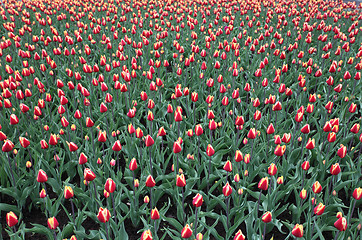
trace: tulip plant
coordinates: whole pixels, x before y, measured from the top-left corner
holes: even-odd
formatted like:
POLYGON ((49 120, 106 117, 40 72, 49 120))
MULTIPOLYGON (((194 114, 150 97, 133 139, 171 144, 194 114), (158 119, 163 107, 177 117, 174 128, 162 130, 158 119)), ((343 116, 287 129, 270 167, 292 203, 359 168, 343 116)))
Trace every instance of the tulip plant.
POLYGON ((253 1, 249 0, 171 0, 167 1, 121 0, 18 0, 2 0, 0 6, 0 140, 0 231, 4 239, 142 239, 219 239, 235 240, 252 239, 361 239, 362 220, 362 132, 360 128, 362 111, 362 3, 339 0, 318 1, 300 0, 253 1))

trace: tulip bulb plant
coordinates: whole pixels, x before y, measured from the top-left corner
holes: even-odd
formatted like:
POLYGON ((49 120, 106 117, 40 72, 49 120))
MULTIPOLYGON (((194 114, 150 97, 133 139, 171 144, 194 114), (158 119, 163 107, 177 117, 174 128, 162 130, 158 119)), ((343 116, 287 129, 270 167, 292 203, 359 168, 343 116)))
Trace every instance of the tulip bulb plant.
POLYGON ((44 0, 22 1, 3 1, 0 5, 1 33, 0 50, 0 145, 3 153, 0 158, 0 207, 5 213, 2 224, 5 238, 124 239, 227 239, 312 238, 319 235, 333 239, 358 239, 360 235, 358 211, 361 207, 362 147, 361 117, 362 27, 362 6, 359 2, 291 0, 287 2, 280 0, 265 1, 213 0, 200 2, 196 0, 144 1, 91 1, 61 0, 50 3, 44 0))

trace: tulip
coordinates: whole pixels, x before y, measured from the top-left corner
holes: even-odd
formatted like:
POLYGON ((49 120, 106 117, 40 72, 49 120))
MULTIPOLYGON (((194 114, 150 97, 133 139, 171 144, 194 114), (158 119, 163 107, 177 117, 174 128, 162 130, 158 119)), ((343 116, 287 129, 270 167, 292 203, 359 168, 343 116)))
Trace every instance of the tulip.
MULTIPOLYGON (((334 224, 335 227, 340 231, 346 231, 347 227, 347 221, 344 217, 340 217, 334 224)), ((336 237, 335 239, 337 239, 336 237)), ((337 234, 338 236, 338 233, 337 234)))
POLYGON ((141 236, 140 240, 151 240, 153 239, 151 231, 149 229, 145 231, 144 231, 141 236))
POLYGON ((156 220, 160 218, 160 216, 159 212, 157 208, 155 208, 151 210, 151 218, 152 220, 156 220))
POLYGON ((322 215, 323 214, 325 209, 325 205, 321 203, 319 203, 314 209, 314 214, 318 215, 322 215))
POLYGON ((233 240, 245 240, 245 237, 241 231, 242 230, 238 230, 238 231, 235 236, 233 240))
POLYGON ((84 171, 84 179, 89 182, 89 181, 93 181, 96 177, 96 176, 93 172, 93 171, 88 168, 85 168, 84 171))
POLYGON ((186 239, 191 237, 192 235, 192 231, 189 225, 190 224, 186 224, 186 226, 182 229, 181 233, 181 237, 186 239))
POLYGON ((298 238, 304 237, 303 236, 303 225, 297 224, 296 224, 292 230, 292 235, 298 238))
POLYGON ((15 226, 18 222, 18 218, 15 214, 15 213, 11 211, 7 213, 6 216, 6 222, 9 227, 11 227, 15 226))
POLYGON ((38 172, 37 178, 37 182, 42 183, 47 182, 48 178, 48 177, 44 170, 40 169, 38 172))
POLYGON ((49 228, 53 230, 55 230, 59 225, 59 224, 56 218, 54 217, 50 217, 52 218, 48 218, 47 223, 49 228))

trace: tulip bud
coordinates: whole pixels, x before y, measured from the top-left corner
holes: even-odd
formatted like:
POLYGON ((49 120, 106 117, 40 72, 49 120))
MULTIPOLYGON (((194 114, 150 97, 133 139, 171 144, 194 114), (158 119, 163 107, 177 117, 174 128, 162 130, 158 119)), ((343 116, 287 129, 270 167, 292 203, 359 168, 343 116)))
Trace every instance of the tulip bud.
POLYGON ((155 208, 151 210, 151 218, 152 220, 156 220, 160 218, 160 215, 158 210, 155 206, 155 208))
POLYGON ((7 213, 6 216, 6 221, 8 226, 11 227, 15 226, 18 222, 18 218, 15 214, 15 213, 11 211, 7 213))
POLYGON ((238 231, 235 236, 233 240, 245 240, 245 237, 241 231, 242 230, 238 230, 238 231))
POLYGON ((347 222, 346 218, 342 217, 340 217, 334 224, 335 227, 340 231, 346 231, 347 227, 347 222))
POLYGON ((272 216, 271 212, 267 211, 269 212, 264 213, 262 217, 262 221, 265 223, 267 223, 271 222, 272 218, 272 216))
POLYGON ((69 199, 73 197, 74 195, 73 189, 69 186, 65 186, 64 191, 64 197, 65 199, 69 199))
POLYGON ((200 207, 201 206, 203 202, 203 198, 201 194, 197 193, 195 197, 193 199, 193 203, 192 201, 193 206, 198 207, 200 207))
POLYGON ((104 208, 100 207, 99 210, 97 217, 100 222, 104 223, 108 222, 111 216, 109 210, 106 208, 102 209, 104 208))
POLYGON ((297 224, 296 224, 292 230, 292 235, 298 238, 304 237, 303 236, 303 225, 297 224))
POLYGON ((225 197, 227 197, 231 195, 232 191, 232 189, 229 183, 227 182, 225 186, 223 188, 223 193, 225 197))
POLYGON ((146 180, 146 186, 152 188, 150 187, 154 187, 156 185, 155 181, 151 175, 149 175, 146 180))
POLYGON ((53 230, 55 230, 59 225, 59 224, 56 218, 54 217, 50 217, 52 218, 48 218, 47 223, 49 228, 53 230))
POLYGON ((268 188, 268 177, 265 177, 261 179, 258 184, 258 188, 262 190, 267 190, 268 188))
POLYGON ((186 226, 182 229, 181 233, 181 237, 183 238, 187 238, 186 239, 191 237, 192 235, 192 231, 189 225, 190 224, 186 224, 186 226))

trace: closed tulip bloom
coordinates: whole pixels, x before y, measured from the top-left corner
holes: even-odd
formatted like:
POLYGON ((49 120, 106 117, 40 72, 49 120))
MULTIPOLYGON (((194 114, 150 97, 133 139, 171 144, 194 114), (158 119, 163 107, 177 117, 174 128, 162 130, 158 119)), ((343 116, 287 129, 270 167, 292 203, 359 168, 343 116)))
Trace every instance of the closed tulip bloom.
POLYGON ((307 149, 311 150, 315 148, 315 139, 310 139, 309 137, 307 144, 306 145, 306 149, 307 149))
POLYGON ((257 129, 253 128, 249 130, 247 137, 250 139, 255 139, 257 134, 256 130, 257 129))
POLYGON ((307 191, 304 189, 302 189, 299 195, 301 199, 305 200, 307 196, 307 191))
POLYGON ((275 131, 274 127, 272 123, 271 122, 267 129, 267 134, 273 134, 275 131))
POLYGON ((217 124, 213 119, 209 121, 209 129, 211 130, 215 130, 217 128, 217 124))
POLYGON ((309 161, 305 161, 301 164, 303 165, 301 166, 304 171, 308 171, 309 167, 310 169, 310 165, 309 161))
POLYGON ((45 189, 44 188, 40 191, 39 196, 41 198, 45 198, 47 195, 45 189))
POLYGON ((54 217, 50 217, 52 218, 48 218, 47 223, 49 228, 53 230, 55 230, 59 225, 59 224, 56 218, 54 217))
POLYGON ((64 191, 64 197, 65 199, 69 199, 73 197, 74 196, 74 192, 73 189, 69 186, 65 186, 64 191))
POLYGON ((116 187, 116 185, 114 181, 110 178, 108 178, 105 184, 105 187, 104 187, 107 192, 112 193, 115 191, 116 187))
POLYGON ((334 132, 329 132, 327 138, 328 142, 331 142, 329 143, 334 142, 336 141, 336 133, 334 132))
POLYGON ((134 157, 130 162, 129 167, 130 170, 133 171, 134 171, 138 168, 137 161, 134 157))
POLYGON ((69 150, 70 152, 74 152, 78 150, 78 146, 73 142, 71 142, 67 145, 69 146, 69 150))
POLYGON ((155 181, 151 175, 149 175, 146 180, 146 186, 149 187, 154 187, 156 185, 155 181))
POLYGON ((79 157, 79 164, 82 165, 86 163, 87 161, 87 156, 82 152, 79 157))
POLYGON ((269 212, 264 213, 262 217, 262 221, 265 223, 267 223, 271 222, 272 218, 272 213, 268 211, 269 212))
POLYGON ((99 131, 98 137, 98 141, 100 142, 104 142, 102 143, 106 142, 107 138, 106 133, 106 131, 99 131))
POLYGON ((119 140, 115 141, 112 147, 112 150, 118 152, 122 150, 122 146, 119 140))
POLYGON ((342 146, 338 149, 337 154, 340 158, 344 158, 346 156, 347 150, 346 146, 342 145, 340 145, 342 146))
POLYGON ((182 151, 182 149, 181 145, 179 141, 175 141, 173 145, 173 152, 176 154, 182 151))
POLYGON ((284 152, 285 154, 286 147, 284 144, 283 146, 277 145, 275 149, 274 154, 277 156, 283 156, 284 152))
POLYGON ((149 229, 145 231, 144 231, 141 236, 140 240, 151 240, 153 239, 151 231, 149 229))
POLYGON ((106 208, 102 209, 104 208, 100 207, 99 210, 97 217, 100 222, 104 223, 108 222, 111 216, 111 215, 108 209, 106 208))
POLYGON ((193 206, 198 207, 200 207, 201 206, 203 202, 203 198, 201 194, 197 193, 195 197, 193 199, 193 203, 192 201, 193 206))
POLYGON ((293 229, 292 231, 292 235, 298 238, 304 237, 303 236, 303 225, 297 224, 296 224, 293 229))
POLYGON ((208 144, 206 152, 209 157, 213 156, 215 152, 211 144, 208 144))
POLYGON ((240 150, 236 150, 235 155, 235 160, 236 162, 240 162, 243 161, 243 155, 240 150))
POLYGON ((352 195, 354 199, 359 200, 362 198, 362 188, 360 187, 358 188, 357 188, 354 190, 352 195))
POLYGON ((232 191, 232 189, 229 183, 227 182, 225 186, 223 188, 223 193, 225 197, 227 197, 231 195, 232 191))
POLYGON ((85 168, 84 171, 84 179, 87 181, 93 181, 96 177, 96 176, 93 172, 93 171, 88 168, 85 168))
POLYGON ((190 224, 186 224, 186 226, 182 229, 181 233, 181 237, 186 239, 191 237, 192 235, 192 231, 189 225, 190 224))
POLYGON ((317 215, 321 215, 323 214, 325 209, 325 205, 321 203, 319 203, 314 209, 314 213, 317 215))
POLYGON ((338 175, 341 171, 341 169, 339 163, 335 163, 337 164, 333 164, 330 169, 331 174, 334 175, 338 175))
POLYGON ((9 227, 11 227, 15 226, 18 222, 18 218, 14 212, 11 211, 7 213, 6 216, 6 222, 9 227))
POLYGON ((151 218, 152 220, 156 220, 160 218, 160 215, 158 210, 155 206, 155 208, 151 210, 151 218))
POLYGON ((153 145, 154 143, 154 142, 153 138, 149 135, 147 135, 145 141, 146 146, 149 147, 153 145))
POLYGON ((347 221, 345 217, 340 217, 334 224, 335 227, 340 231, 346 231, 347 227, 347 221))
POLYGON ((41 183, 46 182, 47 182, 48 178, 48 177, 44 170, 40 169, 38 172, 37 178, 37 182, 41 183))
POLYGON ((3 145, 2 147, 2 151, 4 152, 8 152, 12 151, 13 147, 14 149, 14 144, 9 140, 5 140, 3 145))
POLYGON ((195 133, 198 137, 199 136, 203 134, 203 129, 201 125, 199 124, 198 123, 195 127, 195 133))
POLYGON ((238 231, 235 236, 233 240, 245 240, 245 237, 241 231, 242 230, 238 230, 238 231))
POLYGON ((268 188, 268 177, 265 177, 261 179, 258 184, 258 188, 262 190, 267 190, 268 188))
POLYGON ((186 186, 186 182, 185 177, 182 173, 181 175, 177 175, 176 182, 176 186, 179 187, 184 187, 186 186))
POLYGON ((272 162, 268 168, 268 171, 269 175, 274 176, 277 172, 277 168, 275 164, 273 163, 272 162))
POLYGON ((301 129, 301 132, 304 134, 308 134, 310 132, 310 128, 309 124, 304 125, 301 129))
POLYGON ((322 191, 322 187, 320 183, 318 182, 320 181, 316 181, 313 185, 312 187, 312 191, 317 194, 321 192, 322 191))
POLYGON ((232 171, 232 163, 228 160, 225 164, 223 168, 225 171, 230 172, 232 171))

